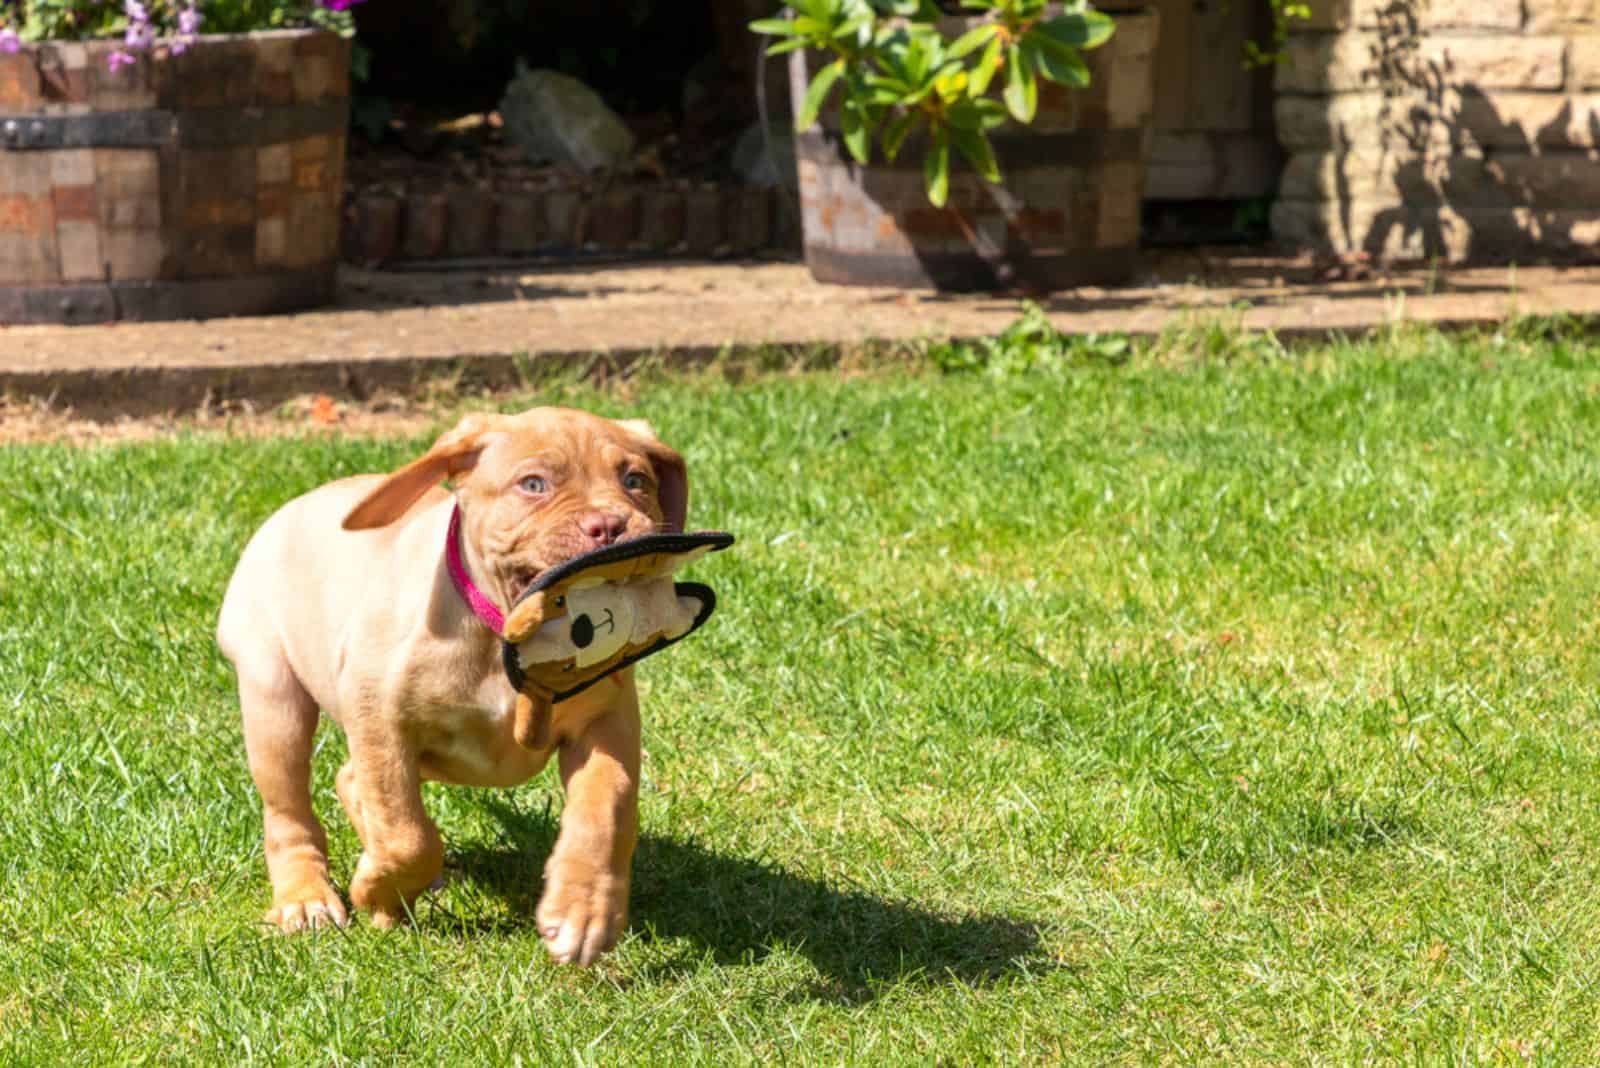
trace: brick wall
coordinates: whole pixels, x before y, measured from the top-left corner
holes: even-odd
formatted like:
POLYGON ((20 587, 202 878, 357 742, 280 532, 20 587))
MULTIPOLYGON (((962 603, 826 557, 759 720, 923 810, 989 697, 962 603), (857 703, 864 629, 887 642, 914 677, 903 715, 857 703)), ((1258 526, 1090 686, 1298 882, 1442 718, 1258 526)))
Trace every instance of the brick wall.
POLYGON ((1277 134, 1289 157, 1272 216, 1273 233, 1286 244, 1340 253, 1365 252, 1379 258, 1496 261, 1600 257, 1600 0, 1316 0, 1313 17, 1291 36, 1276 81, 1277 134))
POLYGON ((695 258, 751 254, 798 244, 787 195, 780 191, 731 185, 620 181, 601 190, 580 185, 500 190, 465 185, 437 191, 415 191, 399 196, 376 188, 348 194, 343 231, 344 259, 366 265, 397 261, 594 252, 663 254, 695 258))

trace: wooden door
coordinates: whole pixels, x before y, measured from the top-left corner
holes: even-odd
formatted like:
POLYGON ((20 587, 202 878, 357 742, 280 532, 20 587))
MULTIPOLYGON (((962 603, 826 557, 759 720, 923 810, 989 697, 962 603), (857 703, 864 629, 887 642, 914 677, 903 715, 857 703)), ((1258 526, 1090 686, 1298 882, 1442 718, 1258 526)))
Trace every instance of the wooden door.
POLYGON ((1252 39, 1264 45, 1269 37, 1271 17, 1265 0, 1153 0, 1161 15, 1155 94, 1154 135, 1146 200, 1249 199, 1273 192, 1283 163, 1272 122, 1272 69, 1245 69, 1245 42, 1252 39))

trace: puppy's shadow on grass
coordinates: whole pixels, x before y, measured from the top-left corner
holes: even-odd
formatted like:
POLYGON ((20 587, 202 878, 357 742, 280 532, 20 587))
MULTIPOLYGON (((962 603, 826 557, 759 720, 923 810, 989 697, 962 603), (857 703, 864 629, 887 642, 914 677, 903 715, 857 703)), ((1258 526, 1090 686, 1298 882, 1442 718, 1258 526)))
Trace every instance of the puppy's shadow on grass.
MULTIPOLYGON (((879 985, 899 981, 980 983, 1013 974, 1036 974, 1063 966, 1043 950, 1038 925, 997 915, 945 915, 854 889, 842 889, 751 859, 718 854, 690 841, 645 835, 638 845, 634 864, 629 930, 663 939, 686 939, 698 951, 650 969, 655 976, 695 970, 707 952, 718 964, 748 963, 782 947, 801 953, 824 975, 825 987, 810 992, 820 998, 859 1001, 879 985)), ((538 872, 555 838, 555 824, 548 815, 520 811, 503 801, 485 797, 482 802, 504 827, 509 843, 453 852, 452 865, 483 888, 504 897, 518 918, 531 926, 540 886, 538 872)))

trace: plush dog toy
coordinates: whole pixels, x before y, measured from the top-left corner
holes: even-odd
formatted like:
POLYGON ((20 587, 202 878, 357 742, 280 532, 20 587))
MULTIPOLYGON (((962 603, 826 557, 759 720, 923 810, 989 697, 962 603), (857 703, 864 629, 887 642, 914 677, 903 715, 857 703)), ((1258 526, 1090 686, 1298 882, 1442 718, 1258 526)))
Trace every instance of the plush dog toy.
POLYGON ((514 731, 518 743, 533 750, 548 747, 552 704, 576 695, 600 679, 678 641, 700 627, 715 609, 715 593, 703 584, 674 582, 671 574, 700 556, 727 548, 735 539, 724 531, 647 535, 582 554, 542 574, 518 599, 505 621, 503 650, 505 669, 518 694, 514 731))

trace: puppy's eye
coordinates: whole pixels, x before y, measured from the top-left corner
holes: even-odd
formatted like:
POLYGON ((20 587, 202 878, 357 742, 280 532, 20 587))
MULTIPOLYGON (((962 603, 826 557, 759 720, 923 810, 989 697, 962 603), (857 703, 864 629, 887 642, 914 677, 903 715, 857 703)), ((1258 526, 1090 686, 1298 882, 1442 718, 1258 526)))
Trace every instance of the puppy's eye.
POLYGON ((644 474, 634 471, 626 474, 623 478, 622 482, 625 488, 630 491, 638 491, 648 488, 648 480, 644 474))
POLYGON ((540 476, 530 475, 519 480, 518 486, 522 491, 531 495, 539 495, 548 491, 549 487, 547 480, 540 476))

